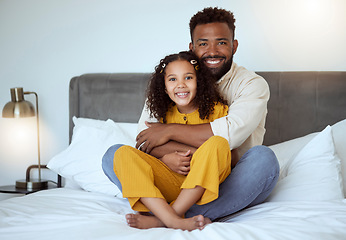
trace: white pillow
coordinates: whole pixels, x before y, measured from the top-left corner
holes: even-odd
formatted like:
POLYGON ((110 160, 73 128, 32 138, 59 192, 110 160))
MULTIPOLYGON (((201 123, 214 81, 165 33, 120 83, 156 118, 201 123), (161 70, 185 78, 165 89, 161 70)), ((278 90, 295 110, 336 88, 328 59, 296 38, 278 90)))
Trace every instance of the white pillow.
POLYGON ((72 140, 70 146, 65 150, 51 159, 47 166, 49 168, 69 181, 72 180, 82 188, 87 191, 96 192, 112 195, 114 196, 120 193, 119 189, 107 178, 102 169, 102 157, 109 147, 115 144, 124 144, 134 146, 137 128, 137 124, 133 123, 116 123, 110 119, 106 121, 80 118, 73 117, 74 126, 72 140))
POLYGON ((344 197, 345 195, 346 197, 346 119, 337 123, 332 126, 332 130, 335 148, 337 153, 341 160, 341 170, 343 178, 344 197))
POLYGON ((271 148, 274 152, 279 162, 281 172, 280 175, 280 180, 283 176, 282 171, 282 169, 285 169, 287 164, 291 158, 295 156, 301 149, 315 137, 318 133, 312 133, 305 136, 298 138, 293 139, 288 141, 270 146, 268 147, 271 148))
MULTIPOLYGON (((281 171, 281 177, 267 201, 318 201, 339 199, 343 199, 344 197, 342 189, 342 178, 340 172, 340 160, 335 152, 332 134, 330 126, 327 126, 324 130, 317 135, 296 154, 292 156, 290 160, 284 165, 281 171)), ((309 138, 310 137, 306 137, 305 140, 309 138)), ((300 139, 301 141, 305 139, 300 139)))

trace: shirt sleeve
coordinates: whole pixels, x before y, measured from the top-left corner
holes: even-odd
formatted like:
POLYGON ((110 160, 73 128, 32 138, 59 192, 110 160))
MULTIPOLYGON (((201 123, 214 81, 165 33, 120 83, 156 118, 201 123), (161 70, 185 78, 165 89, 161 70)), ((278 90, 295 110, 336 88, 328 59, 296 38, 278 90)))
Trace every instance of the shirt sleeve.
POLYGON ((145 121, 150 122, 157 122, 159 121, 155 118, 151 118, 150 116, 150 112, 148 108, 147 107, 146 102, 145 102, 140 118, 138 124, 137 131, 137 135, 142 131, 147 128, 149 128, 145 125, 145 121))
POLYGON ((214 135, 221 136, 228 140, 231 148, 232 149, 239 147, 255 130, 259 125, 263 118, 265 118, 267 111, 267 103, 269 99, 269 87, 266 81, 260 76, 249 81, 243 86, 239 85, 232 103, 230 103, 227 116, 217 119, 210 123, 214 135))

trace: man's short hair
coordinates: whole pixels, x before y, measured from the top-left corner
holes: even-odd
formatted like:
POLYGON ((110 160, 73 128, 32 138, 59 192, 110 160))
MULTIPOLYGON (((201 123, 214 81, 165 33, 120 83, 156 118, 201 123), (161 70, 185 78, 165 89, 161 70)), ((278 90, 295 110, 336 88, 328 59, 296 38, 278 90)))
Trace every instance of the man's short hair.
POLYGON ((197 12, 190 20, 189 26, 190 28, 191 41, 193 41, 192 36, 193 32, 197 25, 204 24, 219 22, 222 23, 226 23, 233 34, 233 39, 234 41, 235 29, 235 19, 233 13, 224 9, 219 8, 215 7, 216 8, 208 7, 210 8, 205 8, 201 11, 197 12))

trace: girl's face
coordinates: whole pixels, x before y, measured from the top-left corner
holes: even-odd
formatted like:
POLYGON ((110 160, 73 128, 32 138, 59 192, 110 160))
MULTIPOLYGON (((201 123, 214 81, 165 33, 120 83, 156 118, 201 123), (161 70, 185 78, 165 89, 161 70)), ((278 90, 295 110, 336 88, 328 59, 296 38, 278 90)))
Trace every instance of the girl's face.
POLYGON ((197 91, 197 79, 195 70, 193 65, 189 62, 185 60, 177 60, 172 62, 171 62, 166 66, 165 73, 165 84, 166 92, 169 96, 172 101, 176 103, 177 106, 180 113, 186 114, 195 111, 197 107, 194 101, 197 91))

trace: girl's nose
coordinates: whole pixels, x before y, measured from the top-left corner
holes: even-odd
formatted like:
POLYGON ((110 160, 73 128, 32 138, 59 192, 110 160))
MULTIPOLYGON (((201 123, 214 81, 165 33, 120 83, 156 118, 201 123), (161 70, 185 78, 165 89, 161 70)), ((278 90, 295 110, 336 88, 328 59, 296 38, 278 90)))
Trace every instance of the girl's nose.
POLYGON ((186 85, 184 81, 183 80, 179 80, 177 86, 180 88, 184 88, 186 85))

